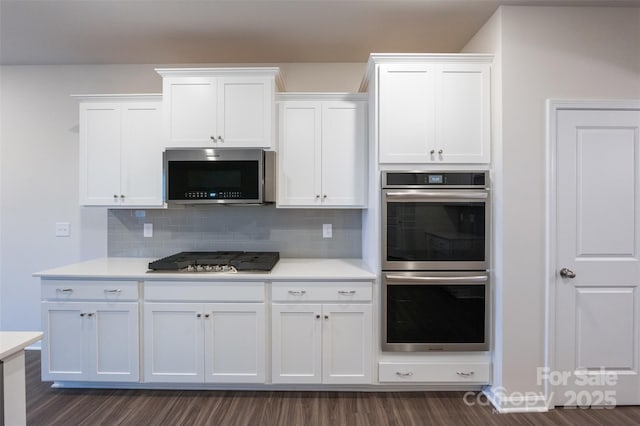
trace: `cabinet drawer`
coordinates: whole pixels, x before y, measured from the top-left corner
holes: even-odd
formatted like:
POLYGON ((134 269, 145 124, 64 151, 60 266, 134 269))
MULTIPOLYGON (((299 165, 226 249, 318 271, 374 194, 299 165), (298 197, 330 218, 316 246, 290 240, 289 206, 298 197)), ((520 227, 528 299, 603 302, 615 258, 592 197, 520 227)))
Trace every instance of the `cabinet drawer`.
POLYGON ((304 283, 274 282, 272 286, 272 300, 279 302, 303 302, 312 301, 351 302, 355 301, 360 302, 372 301, 372 284, 369 282, 314 282, 304 283))
POLYGON ((457 363, 458 362, 446 363, 441 362, 435 363, 409 363, 379 362, 379 382, 421 382, 444 383, 461 383, 488 384, 490 376, 490 364, 481 362, 457 363))
POLYGON ((98 280, 42 280, 41 287, 41 295, 42 299, 72 300, 137 300, 138 296, 138 286, 136 281, 98 280))
POLYGON ((264 282, 225 281, 201 282, 177 281, 146 281, 144 284, 144 299, 150 301, 164 301, 227 302, 263 302, 265 299, 264 282))

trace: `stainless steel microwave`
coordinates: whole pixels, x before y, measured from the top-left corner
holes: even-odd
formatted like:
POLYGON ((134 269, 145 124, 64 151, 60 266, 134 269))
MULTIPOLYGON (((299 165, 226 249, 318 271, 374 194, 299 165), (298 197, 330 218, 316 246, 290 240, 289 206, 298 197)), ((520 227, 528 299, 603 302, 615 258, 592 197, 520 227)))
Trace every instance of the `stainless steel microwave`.
POLYGON ((176 148, 165 150, 164 155, 165 196, 167 203, 188 204, 263 204, 275 201, 275 152, 252 148, 242 149, 222 148, 218 149, 206 148, 176 148))

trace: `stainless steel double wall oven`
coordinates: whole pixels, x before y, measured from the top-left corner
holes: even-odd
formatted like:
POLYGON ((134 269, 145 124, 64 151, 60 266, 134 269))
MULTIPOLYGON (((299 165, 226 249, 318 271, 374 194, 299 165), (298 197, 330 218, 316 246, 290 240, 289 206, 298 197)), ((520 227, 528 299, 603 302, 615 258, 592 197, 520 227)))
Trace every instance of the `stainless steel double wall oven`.
POLYGON ((382 175, 382 303, 383 308, 382 347, 383 351, 483 351, 489 349, 490 314, 490 282, 489 278, 490 226, 489 177, 487 171, 433 172, 386 171, 382 175))

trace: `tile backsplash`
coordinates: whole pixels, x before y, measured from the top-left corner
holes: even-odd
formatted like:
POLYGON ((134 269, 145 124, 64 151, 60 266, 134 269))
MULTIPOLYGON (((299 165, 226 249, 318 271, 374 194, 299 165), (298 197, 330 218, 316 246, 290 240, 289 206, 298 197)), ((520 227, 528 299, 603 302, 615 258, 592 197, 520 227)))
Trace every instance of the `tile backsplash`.
POLYGON ((362 210, 337 209, 333 210, 307 209, 277 209, 273 206, 188 206, 159 210, 108 210, 108 257, 146 257, 157 258, 183 251, 239 250, 246 251, 279 251, 282 257, 361 258, 361 236, 362 210), (322 224, 333 224, 333 238, 322 238, 322 224), (153 224, 153 237, 143 237, 144 223, 153 224))

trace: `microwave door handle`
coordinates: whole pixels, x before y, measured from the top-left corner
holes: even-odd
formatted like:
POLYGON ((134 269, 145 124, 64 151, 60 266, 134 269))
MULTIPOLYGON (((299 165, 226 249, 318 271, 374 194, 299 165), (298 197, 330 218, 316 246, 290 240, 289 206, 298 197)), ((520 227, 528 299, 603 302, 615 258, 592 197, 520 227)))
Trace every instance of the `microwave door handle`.
POLYGON ((396 200, 401 201, 433 201, 436 199, 459 199, 486 200, 488 197, 488 192, 484 191, 466 191, 462 190, 458 191, 426 191, 421 190, 417 191, 389 191, 385 193, 387 200, 394 201, 396 200))
POLYGON ((386 281, 395 282, 423 284, 436 282, 441 283, 451 282, 460 283, 480 283, 487 282, 489 278, 485 275, 469 276, 409 276, 385 274, 386 281))

